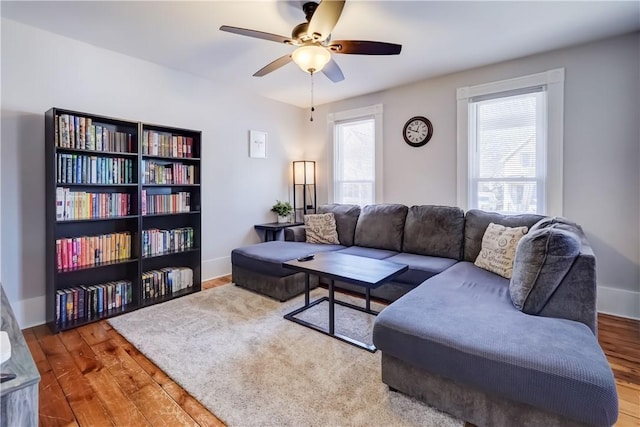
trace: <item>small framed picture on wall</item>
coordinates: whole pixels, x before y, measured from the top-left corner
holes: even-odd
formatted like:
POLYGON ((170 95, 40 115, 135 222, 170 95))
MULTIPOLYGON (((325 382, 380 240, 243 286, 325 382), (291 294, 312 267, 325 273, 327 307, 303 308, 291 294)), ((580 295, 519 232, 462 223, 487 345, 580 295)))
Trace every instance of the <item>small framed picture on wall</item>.
POLYGON ((249 158, 267 158, 267 133, 265 132, 250 130, 249 133, 249 158))

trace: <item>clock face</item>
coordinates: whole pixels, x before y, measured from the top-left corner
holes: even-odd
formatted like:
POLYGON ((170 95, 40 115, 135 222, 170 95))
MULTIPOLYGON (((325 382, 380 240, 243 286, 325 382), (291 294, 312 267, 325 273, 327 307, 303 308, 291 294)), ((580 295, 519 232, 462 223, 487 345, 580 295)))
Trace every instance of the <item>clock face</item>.
POLYGON ((433 132, 433 128, 431 122, 424 117, 414 117, 409 119, 405 125, 403 131, 403 136, 408 145, 419 147, 425 145, 430 139, 433 132))

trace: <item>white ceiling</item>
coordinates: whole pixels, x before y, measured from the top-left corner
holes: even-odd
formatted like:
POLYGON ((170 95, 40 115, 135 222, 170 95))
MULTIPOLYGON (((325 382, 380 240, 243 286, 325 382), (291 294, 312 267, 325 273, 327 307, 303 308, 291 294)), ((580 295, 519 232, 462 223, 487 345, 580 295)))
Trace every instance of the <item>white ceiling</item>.
MULTIPOLYGON (((349 0, 346 4, 340 19, 332 34, 333 39, 375 40, 403 44, 402 53, 396 56, 333 55, 345 74, 345 81, 333 84, 323 74, 315 77, 316 103, 321 104, 381 90, 414 81, 616 35, 640 30, 640 1, 505 2, 465 1, 368 1, 349 0)), ((252 77, 253 73, 271 61, 293 50, 290 46, 218 31, 221 25, 229 25, 289 36, 292 28, 305 20, 301 6, 305 1, 148 1, 132 2, 110 1, 1 1, 0 10, 3 17, 98 46, 216 81, 227 86, 241 86, 266 97, 302 107, 310 104, 309 76, 292 63, 264 77, 252 77)))

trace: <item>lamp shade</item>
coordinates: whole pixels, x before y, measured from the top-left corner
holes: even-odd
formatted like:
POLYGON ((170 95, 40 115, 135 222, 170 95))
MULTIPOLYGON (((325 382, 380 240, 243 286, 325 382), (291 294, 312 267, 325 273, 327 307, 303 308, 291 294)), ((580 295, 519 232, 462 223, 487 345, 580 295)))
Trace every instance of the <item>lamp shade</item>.
POLYGON ((294 173, 294 185, 303 184, 308 184, 312 185, 315 184, 315 161, 293 161, 294 173))
POLYGON ((293 61, 304 71, 310 73, 321 71, 324 66, 331 60, 331 54, 327 49, 318 45, 309 45, 305 46, 298 47, 293 53, 292 56, 293 61))

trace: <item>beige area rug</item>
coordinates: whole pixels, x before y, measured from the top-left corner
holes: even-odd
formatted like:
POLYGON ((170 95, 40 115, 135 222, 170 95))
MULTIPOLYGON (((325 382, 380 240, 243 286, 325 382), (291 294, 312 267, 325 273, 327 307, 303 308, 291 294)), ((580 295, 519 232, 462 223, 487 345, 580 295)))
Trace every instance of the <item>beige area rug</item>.
MULTIPOLYGON (((229 426, 462 426, 463 423, 420 402, 396 392, 390 392, 380 379, 380 350, 373 354, 290 321, 283 319, 283 315, 301 306, 304 302, 302 295, 284 304, 232 285, 225 285, 110 319, 109 323, 174 380, 229 426)), ((370 342, 373 316, 336 306, 336 331, 370 342)), ((327 321, 327 304, 323 303, 304 315, 306 321, 327 321)), ((326 290, 316 288, 311 295, 313 299, 326 294, 326 290)), ((339 299, 362 303, 357 299, 339 294, 339 299)), ((373 304, 374 310, 383 308, 373 304)))

